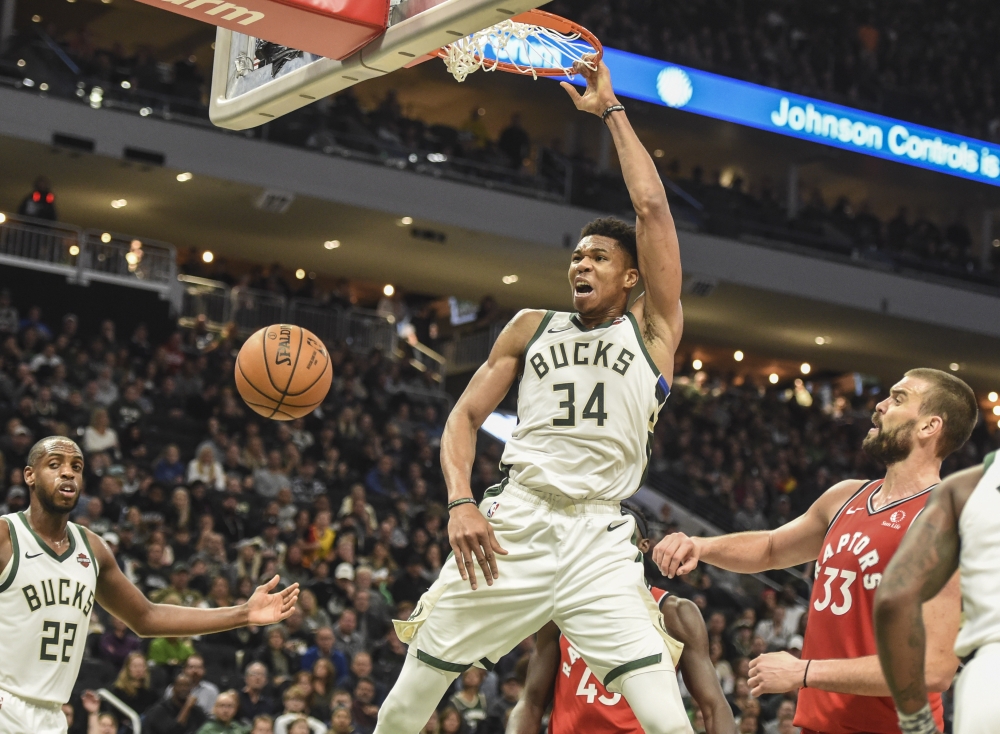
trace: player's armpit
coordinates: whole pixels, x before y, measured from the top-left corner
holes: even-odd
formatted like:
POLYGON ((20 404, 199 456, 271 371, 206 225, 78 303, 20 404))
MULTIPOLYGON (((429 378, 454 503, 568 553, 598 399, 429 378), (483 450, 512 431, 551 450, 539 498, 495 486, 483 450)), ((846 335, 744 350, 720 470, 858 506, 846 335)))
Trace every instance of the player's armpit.
POLYGON ((552 701, 560 656, 559 636, 560 631, 554 622, 549 622, 537 633, 536 646, 530 657, 524 691, 518 703, 511 712, 505 734, 536 734, 540 731, 543 714, 552 701))

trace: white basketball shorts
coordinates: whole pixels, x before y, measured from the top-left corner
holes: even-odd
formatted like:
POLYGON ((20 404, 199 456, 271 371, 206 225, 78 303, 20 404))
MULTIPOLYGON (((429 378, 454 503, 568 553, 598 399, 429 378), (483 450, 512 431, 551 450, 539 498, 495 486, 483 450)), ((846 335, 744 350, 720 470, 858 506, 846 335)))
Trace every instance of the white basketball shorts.
POLYGON ((997 672, 1000 667, 1000 643, 986 644, 978 650, 972 660, 967 663, 958 677, 955 687, 954 706, 955 710, 954 727, 954 734, 996 734, 1000 720, 1000 697, 996 696, 997 672))
POLYGON ((67 734, 67 721, 60 704, 53 704, 30 701, 0 689, 0 734, 67 734))
POLYGON ((631 674, 659 668, 673 672, 680 645, 668 637, 657 606, 645 584, 641 556, 632 540, 636 521, 629 515, 622 515, 618 501, 573 501, 561 495, 535 492, 508 481, 489 491, 480 506, 506 555, 497 555, 499 577, 488 587, 477 564, 478 589, 474 591, 460 575, 453 557, 449 557, 437 581, 421 598, 409 620, 394 622, 400 639, 409 645, 409 654, 439 669, 459 673, 474 664, 491 670, 497 660, 553 619, 610 692, 620 692, 620 683, 631 674))

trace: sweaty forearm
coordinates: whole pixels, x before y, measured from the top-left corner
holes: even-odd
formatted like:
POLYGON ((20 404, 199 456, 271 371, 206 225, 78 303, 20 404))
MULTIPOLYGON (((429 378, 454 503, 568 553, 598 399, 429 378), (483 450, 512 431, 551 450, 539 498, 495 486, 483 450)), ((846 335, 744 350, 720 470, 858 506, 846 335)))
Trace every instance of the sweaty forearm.
POLYGON ((222 632, 248 625, 249 607, 245 604, 233 607, 206 609, 160 604, 151 604, 142 616, 136 632, 145 637, 184 637, 222 632))
POLYGON ((700 550, 700 561, 728 571, 747 574, 765 571, 775 567, 771 563, 771 534, 767 531, 755 531, 694 539, 700 550))
POLYGON ((927 691, 925 675, 926 634, 922 616, 920 599, 915 595, 900 595, 890 598, 877 597, 875 609, 875 628, 882 673, 888 689, 900 711, 908 714, 918 712, 927 702, 927 691))
POLYGON ((472 496, 470 481, 475 455, 477 425, 476 427, 468 414, 455 409, 448 420, 442 435, 441 448, 441 465, 447 489, 449 501, 472 496))

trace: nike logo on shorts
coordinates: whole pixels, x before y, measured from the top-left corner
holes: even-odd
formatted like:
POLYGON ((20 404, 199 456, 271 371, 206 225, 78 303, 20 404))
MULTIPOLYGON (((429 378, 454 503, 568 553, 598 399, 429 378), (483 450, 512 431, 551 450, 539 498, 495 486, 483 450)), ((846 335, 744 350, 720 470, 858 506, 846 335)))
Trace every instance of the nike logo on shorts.
POLYGON ((607 529, 609 533, 610 532, 626 524, 627 524, 627 520, 619 523, 618 524, 610 523, 607 529))
POLYGON ((34 555, 33 555, 26 553, 25 556, 26 559, 32 559, 43 555, 43 553, 38 553, 34 555))

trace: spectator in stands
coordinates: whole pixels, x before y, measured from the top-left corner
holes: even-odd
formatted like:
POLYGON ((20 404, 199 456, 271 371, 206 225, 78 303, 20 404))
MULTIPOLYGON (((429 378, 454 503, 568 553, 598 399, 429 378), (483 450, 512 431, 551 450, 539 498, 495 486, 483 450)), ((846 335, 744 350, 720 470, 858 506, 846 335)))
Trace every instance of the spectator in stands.
POLYGON ((354 723, 361 734, 371 734, 374 730, 377 721, 379 706, 376 700, 376 684, 371 678, 362 678, 356 684, 353 691, 354 701, 351 711, 354 723))
POLYGON ((132 652, 127 657, 110 691, 139 714, 144 714, 158 699, 158 694, 151 689, 150 674, 145 656, 140 652, 132 652))
POLYGON ((219 694, 214 707, 211 720, 202 725, 196 734, 246 734, 247 727, 235 720, 239 706, 239 697, 236 691, 229 690, 219 694))
MULTIPOLYGON (((162 666, 173 669, 183 665, 195 652, 191 642, 186 638, 170 637, 172 638, 156 638, 151 641, 148 656, 150 661, 162 666)), ((177 597, 167 596, 164 603, 178 605, 181 600, 177 597)))
POLYGON ((12 305, 11 292, 7 287, 0 290, 0 340, 9 336, 14 336, 18 333, 20 320, 18 309, 12 305))
POLYGON ((306 688, 293 685, 285 690, 283 697, 284 711, 274 719, 274 734, 288 734, 288 727, 291 722, 301 718, 305 718, 312 734, 326 734, 327 729, 323 722, 309 715, 308 708, 308 702, 310 691, 306 688))
POLYGON ((117 432, 111 427, 107 409, 97 407, 92 414, 90 423, 84 431, 81 447, 86 454, 105 452, 110 452, 116 455, 120 454, 120 447, 117 432))
MULTIPOLYGON (((100 713, 101 700, 97 694, 92 691, 85 691, 81 696, 81 703, 84 710, 87 714, 86 734, 118 734, 118 722, 113 714, 106 712, 100 713)), ((74 731, 74 719, 75 711, 71 705, 65 703, 62 708, 67 719, 68 731, 74 731)))
POLYGON ((176 677, 162 699, 150 707, 144 718, 144 729, 152 734, 195 734, 205 723, 208 717, 200 704, 199 698, 194 692, 194 683, 186 672, 181 672, 176 677))
POLYGON ((270 684, 266 666, 255 661, 246 667, 244 679, 246 684, 239 694, 239 710, 238 717, 241 721, 250 722, 258 715, 274 715, 277 711, 277 705, 270 692, 270 684))
POLYGON ((352 718, 351 710, 347 707, 339 706, 334 709, 331 716, 331 726, 329 730, 331 734, 360 734, 360 730, 355 727, 352 718))
POLYGON ((341 680, 345 679, 348 673, 348 664, 344 654, 335 648, 336 640, 334 631, 328 625, 318 629, 315 634, 315 644, 306 651, 301 660, 302 670, 312 670, 318 660, 324 659, 329 661, 334 666, 335 672, 334 682, 338 684, 341 680))
POLYGON ((54 202, 55 198, 49 180, 43 176, 39 176, 35 181, 32 191, 23 199, 18 209, 18 215, 57 222, 57 214, 54 202))
POLYGON ((123 622, 112 616, 110 620, 109 628, 100 636, 98 644, 99 657, 112 665, 117 669, 121 668, 130 654, 139 650, 140 646, 140 640, 123 622))
POLYGON ((461 714, 466 726, 470 731, 474 731, 480 722, 486 718, 488 705, 484 694, 481 689, 485 674, 481 668, 471 667, 459 676, 460 689, 449 698, 449 703, 461 714))
POLYGON ((519 113, 513 113, 508 125, 501 133, 497 146, 502 153, 507 157, 510 167, 519 171, 523 165, 523 161, 529 156, 531 148, 531 142, 528 134, 521 125, 521 117, 519 113))
MULTIPOLYGON (((182 672, 187 678, 191 685, 191 690, 189 695, 195 699, 197 705, 206 717, 211 715, 215 701, 219 694, 219 688, 213 683, 204 679, 205 673, 205 661, 201 654, 193 654, 185 661, 182 672)), ((172 694, 172 686, 169 686, 164 695, 168 699, 172 694)))
POLYGON ((261 497, 267 499, 275 499, 282 489, 291 489, 291 484, 286 471, 283 465, 281 452, 275 448, 267 453, 266 458, 267 462, 266 466, 255 470, 253 475, 255 492, 261 497))
POLYGON ((180 458, 180 450, 176 444, 170 444, 165 448, 161 457, 156 463, 153 469, 153 476, 155 480, 169 487, 184 483, 186 468, 180 458))
POLYGON ((439 715, 439 730, 440 734, 466 734, 470 731, 460 712, 454 706, 450 705, 440 710, 439 715))

